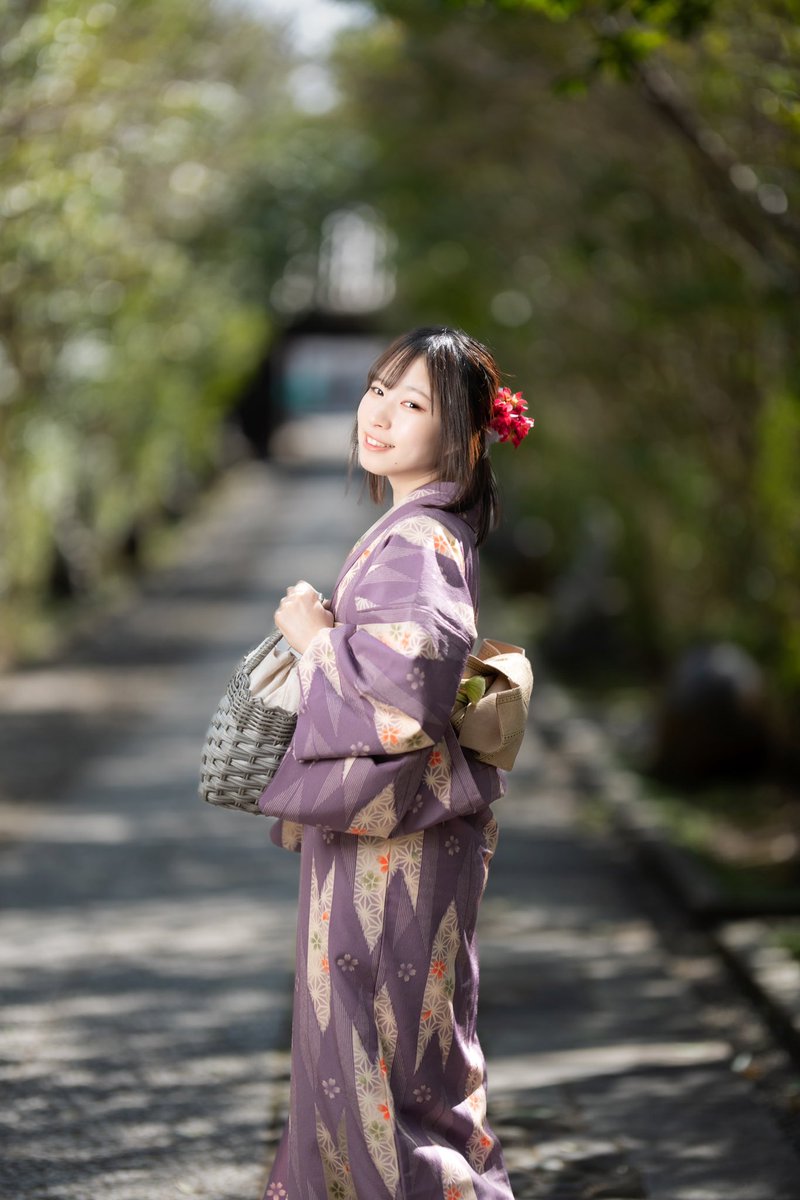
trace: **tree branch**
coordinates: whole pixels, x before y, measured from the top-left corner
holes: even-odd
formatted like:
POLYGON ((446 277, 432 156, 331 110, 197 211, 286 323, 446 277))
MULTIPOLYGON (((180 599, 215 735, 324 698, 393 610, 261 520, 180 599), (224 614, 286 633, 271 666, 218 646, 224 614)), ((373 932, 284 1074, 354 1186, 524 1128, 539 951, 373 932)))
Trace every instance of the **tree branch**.
MULTIPOLYGON (((781 289, 791 293, 800 290, 800 223, 786 211, 778 212, 765 208, 755 187, 742 187, 735 179, 754 175, 752 169, 738 159, 718 133, 705 123, 690 106, 665 66, 651 56, 632 63, 632 74, 641 92, 654 111, 677 132, 690 149, 705 176, 714 197, 723 210, 726 222, 758 255, 781 289), (781 242, 792 250, 791 257, 781 250, 781 242)), ((599 42, 625 36, 626 24, 619 16, 606 13, 601 22, 589 21, 599 42)))

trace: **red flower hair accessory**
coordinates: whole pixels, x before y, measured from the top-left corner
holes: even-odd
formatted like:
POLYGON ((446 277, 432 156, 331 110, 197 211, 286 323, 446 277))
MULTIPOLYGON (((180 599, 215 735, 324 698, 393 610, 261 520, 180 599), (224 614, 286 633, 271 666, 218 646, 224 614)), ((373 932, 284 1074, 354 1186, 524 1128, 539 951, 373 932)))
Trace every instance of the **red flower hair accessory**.
POLYGON ((534 419, 524 416, 524 412, 527 408, 527 403, 520 392, 512 393, 509 387, 504 387, 499 390, 493 403, 493 417, 489 423, 487 437, 489 442, 511 440, 516 448, 534 425, 534 419))

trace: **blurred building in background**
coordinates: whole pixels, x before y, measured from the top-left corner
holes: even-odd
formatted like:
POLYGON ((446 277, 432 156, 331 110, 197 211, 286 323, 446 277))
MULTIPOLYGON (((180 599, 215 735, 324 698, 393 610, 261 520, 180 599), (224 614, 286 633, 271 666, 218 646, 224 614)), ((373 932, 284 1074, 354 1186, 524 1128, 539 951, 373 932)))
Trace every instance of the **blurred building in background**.
POLYGON ((319 253, 314 260, 305 255, 289 261, 282 277, 273 286, 275 306, 287 314, 288 322, 271 346, 270 355, 253 386, 244 394, 238 417, 258 453, 282 462, 326 464, 345 467, 357 405, 364 391, 369 366, 386 343, 386 336, 376 333, 375 318, 394 296, 395 282, 391 263, 392 239, 378 215, 365 205, 332 212, 322 224, 319 253))

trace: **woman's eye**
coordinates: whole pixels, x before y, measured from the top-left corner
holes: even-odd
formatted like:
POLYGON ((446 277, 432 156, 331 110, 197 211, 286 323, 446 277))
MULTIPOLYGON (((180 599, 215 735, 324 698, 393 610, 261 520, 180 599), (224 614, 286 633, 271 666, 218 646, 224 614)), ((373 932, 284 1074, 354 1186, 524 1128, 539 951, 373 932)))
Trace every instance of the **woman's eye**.
POLYGON ((414 402, 409 400, 402 402, 405 404, 409 404, 413 407, 416 408, 420 407, 414 402))
POLYGON ((375 384, 370 385, 370 390, 379 395, 383 396, 383 390, 375 384))

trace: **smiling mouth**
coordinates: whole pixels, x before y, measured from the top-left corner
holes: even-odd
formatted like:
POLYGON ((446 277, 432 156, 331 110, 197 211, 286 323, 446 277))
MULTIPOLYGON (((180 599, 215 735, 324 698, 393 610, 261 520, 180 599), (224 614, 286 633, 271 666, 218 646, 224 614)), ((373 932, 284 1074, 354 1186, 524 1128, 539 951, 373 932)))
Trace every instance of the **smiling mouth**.
POLYGON ((392 444, 383 443, 371 437, 369 434, 365 433, 364 437, 366 445, 378 448, 392 448, 392 444))

